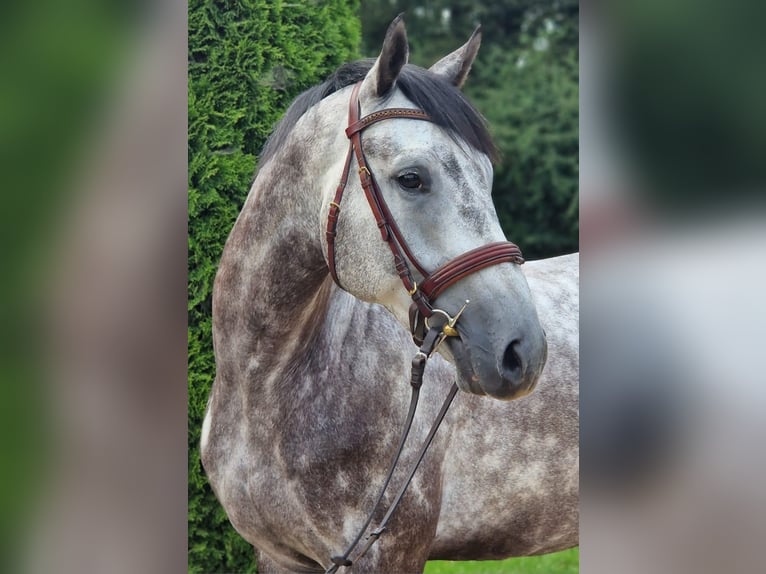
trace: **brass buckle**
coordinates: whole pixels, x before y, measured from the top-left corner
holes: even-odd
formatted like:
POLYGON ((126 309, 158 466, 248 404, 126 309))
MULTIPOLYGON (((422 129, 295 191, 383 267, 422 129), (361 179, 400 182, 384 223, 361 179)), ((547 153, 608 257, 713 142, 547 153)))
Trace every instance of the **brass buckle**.
MULTIPOLYGON (((445 311, 441 309, 432 309, 432 315, 437 314, 443 316, 447 321, 442 328, 442 333, 447 337, 454 337, 459 335, 459 334, 456 328, 456 323, 470 302, 470 300, 466 300, 464 304, 454 317, 452 317, 445 311)), ((424 320, 426 328, 430 329, 429 317, 425 317, 424 320)))

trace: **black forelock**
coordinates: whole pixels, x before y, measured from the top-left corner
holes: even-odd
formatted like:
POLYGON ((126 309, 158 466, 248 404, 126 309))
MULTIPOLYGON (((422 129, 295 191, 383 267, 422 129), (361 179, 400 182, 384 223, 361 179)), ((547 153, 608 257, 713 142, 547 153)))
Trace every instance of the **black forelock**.
MULTIPOLYGON (((396 85, 413 104, 428 114, 435 124, 445 129, 450 136, 462 139, 472 147, 488 156, 494 161, 497 157, 497 151, 487 127, 486 122, 479 112, 472 106, 459 89, 441 77, 415 65, 407 64, 401 71, 397 79, 396 85)), ((374 58, 343 64, 322 83, 307 90, 295 99, 267 141, 260 156, 260 163, 263 164, 275 154, 299 119, 312 107, 328 96, 363 79, 375 63, 374 58)))

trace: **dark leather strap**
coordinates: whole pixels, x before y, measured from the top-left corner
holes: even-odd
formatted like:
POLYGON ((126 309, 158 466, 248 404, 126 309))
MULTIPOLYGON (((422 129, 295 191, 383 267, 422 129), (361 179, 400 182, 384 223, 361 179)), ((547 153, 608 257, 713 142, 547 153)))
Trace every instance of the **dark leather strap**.
POLYGON ((374 531, 369 534, 365 544, 356 556, 351 560, 349 566, 358 561, 364 556, 369 549, 380 537, 387 530, 387 525, 402 499, 407 490, 435 435, 449 408, 459 389, 454 381, 443 403, 419 452, 416 460, 412 465, 406 479, 384 517, 374 531))
MULTIPOLYGON (((407 258, 423 276, 428 275, 411 252, 393 219, 368 166, 362 148, 360 132, 370 125, 386 119, 399 118, 429 120, 429 116, 424 111, 402 108, 393 108, 374 112, 360 119, 360 106, 358 96, 361 83, 357 83, 353 89, 349 104, 348 116, 349 126, 345 132, 350 141, 349 149, 341 179, 329 208, 326 234, 328 246, 328 266, 334 282, 342 287, 337 274, 334 243, 342 198, 349 177, 351 159, 354 155, 357 159, 360 180, 383 240, 387 242, 392 252, 396 269, 408 292, 414 291, 415 281, 410 272, 407 258), (393 240, 394 236, 398 245, 393 240)), ((426 305, 421 304, 424 312, 430 313, 426 305)))
MULTIPOLYGON (((345 132, 348 138, 361 131, 370 125, 383 120, 397 118, 405 118, 422 120, 427 121, 431 120, 430 116, 421 110, 402 108, 391 108, 382 110, 369 114, 362 119, 358 119, 350 123, 345 132)), ((352 94, 352 103, 354 98, 352 94)))
POLYGON ((349 556, 359 544, 382 502, 403 451, 416 412, 420 391, 427 362, 433 351, 438 347, 444 336, 437 327, 429 330, 422 345, 412 361, 411 370, 411 400, 398 448, 389 467, 387 475, 367 519, 343 554, 330 557, 332 565, 324 573, 333 574, 341 567, 350 567, 364 555, 385 530, 388 522, 399 504, 434 437, 458 389, 454 383, 439 413, 433 423, 429 434, 421 447, 417 458, 410 468, 407 480, 402 484, 394 501, 389 507, 384 519, 368 537, 365 544, 352 560, 349 556))
POLYGON ((335 242, 337 223, 341 209, 340 205, 347 182, 353 155, 351 146, 349 147, 341 180, 336 190, 333 201, 330 204, 328 215, 326 234, 328 249, 328 266, 332 277, 335 283, 342 288, 337 275, 335 260, 335 242))
MULTIPOLYGON (((364 192, 374 216, 382 238, 388 245, 392 253, 397 272, 408 292, 413 292, 415 288, 415 281, 406 262, 408 259, 423 276, 427 274, 409 248, 392 216, 368 165, 362 148, 361 130, 382 120, 396 118, 421 120, 430 120, 429 116, 420 110, 393 108, 372 113, 359 120, 361 111, 358 96, 361 82, 354 87, 349 105, 349 127, 346 132, 358 164, 358 172, 364 192)), ((424 307, 423 312, 431 313, 424 307)))

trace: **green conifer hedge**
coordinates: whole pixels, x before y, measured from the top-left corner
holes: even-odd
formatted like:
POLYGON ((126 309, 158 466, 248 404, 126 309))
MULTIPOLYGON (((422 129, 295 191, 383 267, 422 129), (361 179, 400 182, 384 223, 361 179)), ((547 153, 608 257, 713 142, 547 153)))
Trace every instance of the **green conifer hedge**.
POLYGON ((206 481, 201 465, 198 449, 202 419, 215 370, 211 336, 211 290, 222 247, 247 194, 257 166, 257 156, 272 128, 296 95, 321 80, 341 63, 357 58, 360 33, 357 0, 328 0, 290 3, 277 0, 189 0, 188 124, 189 214, 188 368, 189 400, 189 572, 254 572, 256 568, 252 548, 234 531, 206 481))

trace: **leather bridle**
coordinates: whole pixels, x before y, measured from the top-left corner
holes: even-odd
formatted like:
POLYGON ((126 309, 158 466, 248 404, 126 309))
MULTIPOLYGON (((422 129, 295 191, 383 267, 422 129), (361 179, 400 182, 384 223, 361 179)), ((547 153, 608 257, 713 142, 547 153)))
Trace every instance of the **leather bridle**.
POLYGON ((329 208, 326 232, 328 266, 332 277, 336 284, 342 288, 336 269, 335 243, 337 223, 341 209, 341 203, 354 156, 357 161, 361 184, 382 238, 387 244, 393 255, 395 269, 412 301, 410 309, 410 329, 416 344, 422 345, 426 330, 426 320, 437 312, 447 318, 452 330, 447 335, 456 335, 452 318, 442 310, 434 308, 433 303, 443 291, 464 277, 487 267, 506 262, 521 264, 525 261, 518 246, 508 241, 490 243, 457 256, 430 273, 425 270, 407 244, 388 207, 366 160, 362 145, 362 131, 371 125, 387 119, 411 119, 425 121, 432 121, 431 117, 422 110, 402 108, 390 108, 370 113, 360 119, 361 107, 359 100, 360 81, 353 87, 348 110, 348 126, 345 131, 350 142, 341 179, 329 208), (410 264, 417 270, 423 279, 419 285, 413 275, 410 264))
POLYGON ((332 574, 342 567, 349 567, 362 558, 370 548, 386 530, 387 524, 398 506, 459 389, 454 382, 403 483, 381 522, 367 537, 360 550, 352 558, 352 553, 360 543, 384 497, 402 453, 414 418, 427 360, 447 337, 460 335, 455 326, 465 308, 465 304, 453 317, 432 305, 438 296, 447 288, 468 275, 490 266, 506 262, 522 265, 524 261, 519 248, 509 241, 491 243, 469 251, 450 260, 430 273, 425 270, 409 247, 391 214, 365 158, 362 146, 361 132, 372 124, 388 119, 398 118, 431 121, 431 117, 422 110, 402 108, 390 108, 375 112, 361 118, 361 108, 358 97, 361 81, 354 86, 349 104, 348 125, 345 131, 350 143, 341 179, 329 208, 326 233, 328 253, 327 257, 330 274, 337 285, 342 288, 336 269, 335 243, 337 223, 341 208, 342 197, 347 184, 353 158, 356 157, 361 184, 382 237, 392 252, 396 271, 412 300, 409 312, 411 333, 419 349, 412 361, 410 385, 412 390, 410 405, 398 447, 371 512, 355 538, 341 555, 332 556, 325 574, 332 574), (428 319, 439 314, 446 322, 439 325, 429 324, 428 319), (410 263, 422 277, 420 285, 414 278, 410 263))

